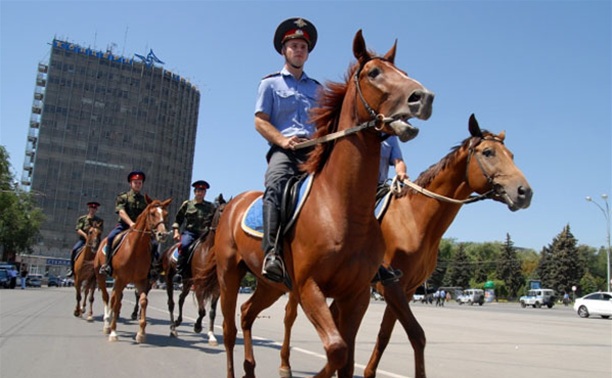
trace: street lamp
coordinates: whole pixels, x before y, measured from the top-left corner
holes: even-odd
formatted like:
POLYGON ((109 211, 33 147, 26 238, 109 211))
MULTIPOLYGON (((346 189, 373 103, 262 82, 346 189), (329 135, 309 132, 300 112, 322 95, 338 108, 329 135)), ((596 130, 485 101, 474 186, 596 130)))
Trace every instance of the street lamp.
POLYGON ((596 205, 602 212, 606 220, 607 244, 607 291, 610 292, 610 256, 611 252, 610 231, 610 207, 608 201, 608 194, 602 194, 601 197, 605 205, 605 208, 595 201, 589 196, 586 197, 586 200, 596 205))

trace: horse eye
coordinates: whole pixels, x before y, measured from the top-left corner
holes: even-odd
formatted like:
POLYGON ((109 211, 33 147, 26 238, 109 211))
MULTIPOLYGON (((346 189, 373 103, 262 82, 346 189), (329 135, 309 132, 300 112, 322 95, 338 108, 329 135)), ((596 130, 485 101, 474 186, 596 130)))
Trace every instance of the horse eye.
POLYGON ((494 155, 494 154, 493 150, 489 149, 484 149, 486 150, 483 150, 482 154, 486 157, 490 157, 494 155))
POLYGON ((368 72, 368 76, 371 78, 375 78, 380 74, 380 70, 377 68, 375 68, 368 72))

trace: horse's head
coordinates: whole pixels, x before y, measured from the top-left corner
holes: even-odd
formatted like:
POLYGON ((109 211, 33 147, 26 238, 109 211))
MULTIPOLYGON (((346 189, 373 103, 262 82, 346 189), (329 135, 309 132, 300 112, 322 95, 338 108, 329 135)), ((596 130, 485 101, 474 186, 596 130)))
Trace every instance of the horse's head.
POLYGON ((86 245, 90 247, 94 254, 95 253, 99 245, 101 239, 102 229, 101 230, 102 223, 99 221, 94 221, 89 228, 87 232, 86 245))
POLYGON ((482 131, 473 113, 469 120, 469 129, 472 136, 469 141, 469 153, 466 171, 466 182, 475 192, 482 194, 491 191, 493 199, 507 204, 508 208, 513 211, 529 207, 532 196, 532 190, 520 169, 514 164, 513 155, 504 144, 505 132, 496 135, 486 131, 482 131))
POLYGON ((152 200, 146 195, 146 198, 148 205, 145 210, 146 214, 146 226, 151 232, 158 243, 163 243, 169 233, 166 230, 165 222, 168 212, 167 208, 172 201, 171 198, 164 201, 152 200))
POLYGON ((353 52, 358 64, 354 77, 355 84, 358 96, 361 100, 361 105, 358 109, 358 115, 360 119, 373 119, 377 117, 384 119, 382 131, 389 134, 398 135, 401 141, 405 142, 417 136, 419 130, 408 123, 409 118, 415 118, 426 120, 431 116, 434 94, 426 89, 422 84, 411 78, 404 72, 398 69, 394 64, 397 41, 389 51, 382 57, 373 56, 367 49, 361 30, 355 34, 353 45, 353 52))

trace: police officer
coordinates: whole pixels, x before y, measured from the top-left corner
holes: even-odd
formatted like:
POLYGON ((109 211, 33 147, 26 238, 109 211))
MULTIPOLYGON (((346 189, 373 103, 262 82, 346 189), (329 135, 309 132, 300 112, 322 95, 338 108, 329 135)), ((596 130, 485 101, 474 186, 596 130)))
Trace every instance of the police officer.
POLYGON ((212 220, 216 206, 212 203, 204 200, 206 192, 211 186, 204 180, 194 181, 192 185, 194 189, 194 199, 185 201, 181 205, 176 215, 175 220, 172 226, 173 230, 173 237, 175 241, 180 241, 179 256, 177 264, 177 274, 183 278, 190 276, 190 269, 186 269, 187 262, 189 259, 189 249, 192 243, 203 234, 207 232, 212 220), (181 234, 180 230, 181 226, 184 226, 181 234))
POLYGON ((78 218, 75 229, 79 237, 72 250, 70 259, 71 267, 70 271, 65 275, 71 278, 74 274, 74 265, 77 252, 85 245, 89 228, 97 221, 100 225, 101 232, 103 232, 103 219, 95 215, 100 204, 94 201, 92 201, 87 203, 88 209, 88 213, 78 218))
POLYGON ((264 233, 262 245, 265 255, 262 272, 265 277, 275 282, 283 282, 286 276, 286 271, 280 254, 275 247, 279 224, 281 199, 285 184, 291 177, 300 173, 299 168, 300 163, 305 162, 309 151, 306 149, 294 150, 295 145, 312 137, 315 128, 309 121, 309 110, 316 105, 316 99, 320 84, 304 72, 304 65, 317 42, 317 30, 311 22, 302 18, 291 18, 284 21, 277 27, 273 41, 276 51, 284 57, 284 65, 281 71, 267 76, 260 82, 255 110, 255 129, 269 142, 270 148, 267 154, 268 167, 265 176, 265 190, 263 200, 263 221, 264 233))
POLYGON ((130 190, 119 194, 116 198, 116 205, 115 209, 119 216, 118 222, 114 229, 110 231, 105 248, 106 259, 106 263, 101 266, 100 270, 100 274, 112 275, 112 267, 111 263, 112 257, 112 244, 115 237, 123 231, 128 229, 134 225, 135 221, 147 205, 145 197, 141 192, 146 177, 143 171, 133 171, 129 173, 127 178, 130 186, 130 190))

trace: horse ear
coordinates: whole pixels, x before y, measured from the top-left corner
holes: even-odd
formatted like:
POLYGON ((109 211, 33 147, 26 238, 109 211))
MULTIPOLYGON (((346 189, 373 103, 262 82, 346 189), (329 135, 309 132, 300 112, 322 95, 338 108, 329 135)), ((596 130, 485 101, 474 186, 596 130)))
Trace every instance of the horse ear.
POLYGON ((354 38, 353 45, 353 52, 355 57, 358 61, 361 66, 371 59, 371 57, 367 50, 366 44, 362 34, 362 30, 360 28, 356 34, 354 38))
POLYGON ((384 57, 385 59, 393 64, 394 64, 394 61, 396 53, 397 43, 397 39, 396 39, 394 44, 390 50, 386 53, 384 57))
POLYGON ((166 207, 171 203, 173 199, 171 198, 168 199, 162 202, 162 207, 166 208, 164 207, 166 207))
POLYGON ((149 204, 153 201, 152 200, 148 195, 149 194, 145 194, 145 200, 147 204, 149 204))
POLYGON ((475 137, 481 137, 483 136, 477 120, 474 114, 471 114, 470 118, 469 119, 469 130, 471 135, 475 137))
POLYGON ((503 131, 502 132, 498 134, 497 138, 498 138, 503 142, 505 139, 505 130, 503 131))

